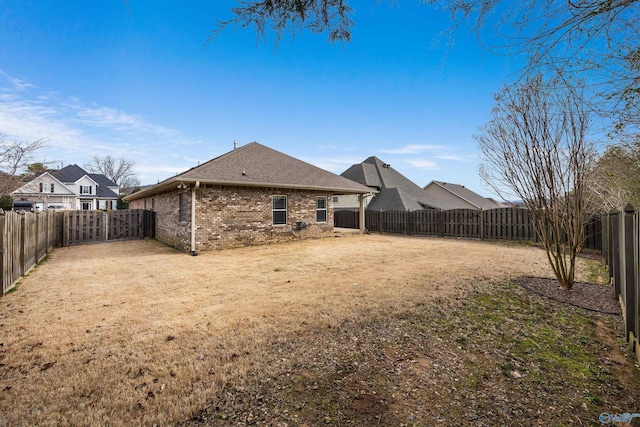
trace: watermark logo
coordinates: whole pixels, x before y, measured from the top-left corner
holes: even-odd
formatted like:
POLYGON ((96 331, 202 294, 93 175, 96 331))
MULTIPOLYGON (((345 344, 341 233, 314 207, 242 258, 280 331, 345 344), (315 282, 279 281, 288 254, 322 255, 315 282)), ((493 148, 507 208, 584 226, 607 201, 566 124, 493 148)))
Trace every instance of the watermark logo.
POLYGON ((602 412, 599 417, 599 421, 604 424, 615 423, 613 422, 631 423, 632 419, 637 417, 640 418, 640 413, 633 413, 611 414, 607 412, 602 412))

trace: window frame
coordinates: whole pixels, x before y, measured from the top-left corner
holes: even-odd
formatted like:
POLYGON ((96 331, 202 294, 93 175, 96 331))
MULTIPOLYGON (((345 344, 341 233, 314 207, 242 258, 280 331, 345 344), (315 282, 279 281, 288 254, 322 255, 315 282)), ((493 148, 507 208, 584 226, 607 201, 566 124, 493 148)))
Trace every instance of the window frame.
POLYGON ((284 226, 288 225, 288 197, 285 195, 272 195, 272 226, 284 226), (284 222, 276 222, 276 214, 280 214, 280 213, 284 212, 284 222), (284 208, 280 207, 276 207, 276 201, 284 199, 284 208))
POLYGON ((179 205, 178 209, 179 213, 179 222, 182 223, 187 223, 188 221, 188 200, 186 196, 186 193, 180 193, 179 196, 179 205))
POLYGON ((328 220, 328 201, 326 196, 317 196, 316 199, 316 223, 326 223, 328 220), (319 220, 319 216, 322 212, 324 215, 324 220, 319 220), (321 201, 321 199, 324 203, 324 207, 319 207, 319 201, 321 201))
POLYGON ((80 185, 80 194, 83 195, 92 195, 92 190, 91 185, 80 185), (88 192, 86 191, 88 188, 88 192))

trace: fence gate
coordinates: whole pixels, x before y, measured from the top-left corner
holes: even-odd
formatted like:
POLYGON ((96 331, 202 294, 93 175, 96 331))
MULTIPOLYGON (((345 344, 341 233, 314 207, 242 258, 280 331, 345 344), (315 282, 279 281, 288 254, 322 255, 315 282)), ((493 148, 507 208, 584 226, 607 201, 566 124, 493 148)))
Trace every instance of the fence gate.
POLYGON ((63 231, 63 246, 116 240, 137 239, 148 237, 155 238, 155 212, 136 209, 129 210, 93 211, 73 211, 65 212, 63 231))

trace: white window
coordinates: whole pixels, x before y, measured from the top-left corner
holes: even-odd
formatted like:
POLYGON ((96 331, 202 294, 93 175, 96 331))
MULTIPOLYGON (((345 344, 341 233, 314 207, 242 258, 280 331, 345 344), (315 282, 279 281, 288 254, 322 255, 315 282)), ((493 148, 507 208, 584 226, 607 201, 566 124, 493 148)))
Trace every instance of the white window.
POLYGON ((92 194, 92 190, 91 186, 85 186, 81 185, 80 188, 80 194, 92 194))
POLYGON ((81 209, 84 210, 90 210, 92 209, 91 205, 91 201, 81 201, 81 209))
POLYGON ((327 198, 325 197, 317 197, 316 200, 316 222, 320 223, 323 222, 327 222, 327 198))
POLYGON ((272 196, 272 219, 273 225, 287 225, 287 196, 272 196))
POLYGON ((339 201, 339 196, 333 196, 333 201, 334 203, 338 203, 339 201))
POLYGON ((179 218, 180 222, 187 222, 188 220, 188 201, 185 193, 179 195, 179 218))

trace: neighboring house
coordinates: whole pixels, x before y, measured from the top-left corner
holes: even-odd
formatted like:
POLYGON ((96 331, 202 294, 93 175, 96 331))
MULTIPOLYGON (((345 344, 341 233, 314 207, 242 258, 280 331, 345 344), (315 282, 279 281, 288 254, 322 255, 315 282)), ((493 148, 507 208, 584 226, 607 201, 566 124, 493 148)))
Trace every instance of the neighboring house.
MULTIPOLYGON (((439 200, 426 193, 422 188, 410 180, 386 163, 372 155, 361 163, 353 165, 340 175, 369 187, 370 191, 375 193, 372 198, 367 200, 366 208, 370 210, 379 210, 383 211, 392 210, 412 211, 426 209, 433 209, 444 210, 453 208, 445 201, 439 200)), ((353 209, 358 207, 357 201, 352 197, 339 196, 334 202, 334 209, 353 209)))
POLYGON ((424 191, 432 197, 453 207, 449 209, 462 209, 485 210, 506 207, 506 206, 490 198, 486 198, 476 193, 461 185, 438 181, 432 181, 424 187, 424 191))
POLYGON ((89 210, 104 209, 115 209, 119 191, 119 186, 103 175, 88 173, 77 165, 73 164, 58 170, 48 170, 38 175, 28 182, 24 184, 12 193, 14 199, 34 201, 38 210, 55 209, 89 210))
POLYGON ((197 251, 202 251, 333 235, 333 199, 334 195, 356 194, 363 195, 369 192, 369 188, 254 142, 229 152, 151 187, 128 195, 124 200, 130 202, 130 208, 153 209, 156 213, 156 239, 196 255, 197 251))

